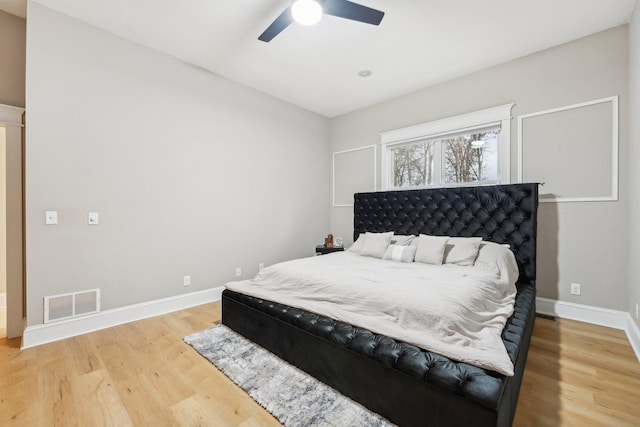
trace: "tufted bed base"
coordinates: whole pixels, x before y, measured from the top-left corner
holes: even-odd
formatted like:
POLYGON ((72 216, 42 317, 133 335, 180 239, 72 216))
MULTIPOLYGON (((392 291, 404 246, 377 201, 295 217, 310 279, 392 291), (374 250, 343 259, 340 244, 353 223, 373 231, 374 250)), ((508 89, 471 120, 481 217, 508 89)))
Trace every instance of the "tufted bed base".
POLYGON ((225 290, 222 297, 222 322, 227 326, 356 401, 401 426, 510 426, 513 418, 525 364, 535 316, 535 288, 527 285, 519 288, 515 313, 508 321, 503 338, 514 363, 515 375, 510 378, 462 363, 456 362, 441 356, 350 325, 284 305, 225 290))
POLYGON ((514 365, 515 376, 508 377, 460 362, 372 332, 303 310, 227 290, 222 293, 222 323, 356 401, 401 426, 510 426, 514 416, 535 318, 535 284, 537 184, 510 185, 464 188, 362 193, 355 195, 354 216, 354 239, 362 232, 394 231, 398 234, 424 234, 459 236, 481 236, 486 240, 510 245, 516 256, 520 273, 514 314, 508 320, 502 335, 505 346, 514 365))

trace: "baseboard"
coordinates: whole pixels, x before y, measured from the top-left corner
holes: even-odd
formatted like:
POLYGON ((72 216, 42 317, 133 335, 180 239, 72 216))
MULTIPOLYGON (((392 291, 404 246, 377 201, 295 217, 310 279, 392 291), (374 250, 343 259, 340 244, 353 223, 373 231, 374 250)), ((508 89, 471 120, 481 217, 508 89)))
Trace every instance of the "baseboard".
POLYGON ((536 297, 536 311, 543 314, 565 318, 608 327, 625 330, 627 325, 627 319, 628 313, 622 311, 603 308, 544 298, 540 297, 536 297))
POLYGON ((627 329, 626 327, 625 331, 637 357, 640 361, 640 329, 633 319, 630 313, 628 315, 627 329))
POLYGON ((0 293, 0 308, 6 308, 6 293, 0 293))
POLYGON ((632 318, 630 313, 622 311, 603 308, 538 297, 536 299, 536 311, 539 313, 608 327, 621 330, 624 330, 639 361, 640 361, 640 330, 632 318))
MULTIPOLYGON (((220 300, 223 286, 202 291, 195 292, 104 311, 93 315, 51 323, 26 327, 23 334, 22 347, 24 349, 75 336, 163 314, 215 301, 220 300)), ((633 320, 630 314, 626 312, 537 297, 536 300, 537 312, 548 315, 624 330, 636 355, 640 362, 640 329, 633 320)))
POLYGON ((92 315, 56 322, 27 327, 23 332, 22 349, 33 347, 59 340, 147 318, 157 316, 195 306, 215 301, 220 300, 223 287, 212 288, 212 289, 179 295, 104 311, 92 315))

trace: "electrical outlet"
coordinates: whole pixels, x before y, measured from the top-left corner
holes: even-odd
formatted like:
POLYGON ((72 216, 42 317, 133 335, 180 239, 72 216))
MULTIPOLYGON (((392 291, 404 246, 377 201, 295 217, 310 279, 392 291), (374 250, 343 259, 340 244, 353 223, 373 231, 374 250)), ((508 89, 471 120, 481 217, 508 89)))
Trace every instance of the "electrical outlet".
POLYGON ((236 277, 240 277, 242 274, 241 268, 239 267, 237 267, 236 270, 236 277))
POLYGON ((190 286, 191 284, 191 277, 188 275, 187 275, 183 277, 183 285, 186 286, 190 286))
POLYGON ((264 263, 259 263, 259 271, 261 272, 264 268, 264 263))
POLYGON ((58 223, 58 218, 57 211, 46 211, 45 214, 45 224, 48 225, 54 225, 58 223))
POLYGON ((88 215, 88 224, 91 225, 98 225, 99 223, 99 214, 96 212, 89 212, 88 215))
POLYGON ((581 285, 577 283, 571 283, 571 294, 573 295, 580 296, 581 294, 581 285))

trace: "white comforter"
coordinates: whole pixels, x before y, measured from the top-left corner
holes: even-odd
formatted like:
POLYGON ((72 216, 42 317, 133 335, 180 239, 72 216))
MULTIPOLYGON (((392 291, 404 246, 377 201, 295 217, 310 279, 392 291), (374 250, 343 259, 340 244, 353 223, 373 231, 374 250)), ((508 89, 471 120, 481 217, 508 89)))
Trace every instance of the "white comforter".
POLYGON ((343 252, 285 262, 266 268, 253 279, 228 283, 228 289, 310 311, 404 341, 453 359, 512 376, 513 366, 501 339, 501 333, 508 317, 512 314, 516 291, 514 283, 498 270, 450 265, 435 266, 419 263, 402 263, 372 258, 349 252, 343 252))

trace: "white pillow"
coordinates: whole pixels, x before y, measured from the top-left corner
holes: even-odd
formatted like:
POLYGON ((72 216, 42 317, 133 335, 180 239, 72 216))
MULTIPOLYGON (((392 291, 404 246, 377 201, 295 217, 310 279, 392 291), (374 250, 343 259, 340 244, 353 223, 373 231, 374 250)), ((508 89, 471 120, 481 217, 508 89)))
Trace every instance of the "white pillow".
POLYGON ((361 255, 379 258, 382 258, 389 245, 389 243, 393 235, 393 232, 381 233, 372 233, 366 232, 366 238, 364 242, 364 246, 361 252, 361 255))
POLYGON ((405 246, 410 245, 414 240, 416 236, 412 235, 396 235, 394 234, 390 242, 392 245, 396 245, 405 246))
POLYGON ((423 263, 439 265, 443 263, 445 248, 449 239, 449 236, 433 236, 421 234, 417 239, 417 248, 414 261, 423 263))
POLYGON ((353 252, 357 253, 361 253, 362 250, 364 246, 364 243, 366 239, 366 235, 365 233, 361 233, 358 238, 347 250, 353 252))
POLYGON ((402 262, 409 263, 414 261, 415 256, 417 248, 413 246, 403 245, 393 245, 393 244, 388 247, 383 256, 382 259, 387 260, 391 260, 397 262, 402 262))
POLYGON ((479 253, 474 265, 476 267, 495 272, 500 277, 500 281, 505 285, 509 285, 513 284, 517 281, 519 274, 517 263, 513 252, 509 249, 509 245, 498 244, 491 242, 482 242, 480 246, 479 253))
POLYGON ((444 264, 454 264, 464 266, 473 266, 478 254, 480 245, 482 241, 482 237, 471 237, 467 238, 463 237, 451 237, 447 243, 444 256, 444 264))

